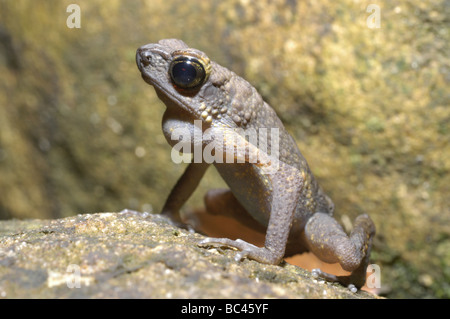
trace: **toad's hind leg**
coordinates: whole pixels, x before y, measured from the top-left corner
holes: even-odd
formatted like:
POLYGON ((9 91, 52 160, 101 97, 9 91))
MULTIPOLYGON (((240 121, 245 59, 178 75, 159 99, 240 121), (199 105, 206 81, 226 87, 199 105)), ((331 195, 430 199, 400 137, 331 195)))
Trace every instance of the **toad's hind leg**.
POLYGON ((369 261, 372 239, 375 234, 375 226, 368 215, 361 215, 356 218, 353 229, 349 235, 347 235, 337 221, 332 216, 320 212, 313 215, 309 220, 305 227, 305 233, 309 248, 318 258, 325 262, 333 263, 339 262, 343 269, 351 272, 350 276, 336 276, 316 270, 313 273, 329 281, 338 281, 347 286, 352 285, 358 288, 364 285, 366 277, 366 271, 369 261))

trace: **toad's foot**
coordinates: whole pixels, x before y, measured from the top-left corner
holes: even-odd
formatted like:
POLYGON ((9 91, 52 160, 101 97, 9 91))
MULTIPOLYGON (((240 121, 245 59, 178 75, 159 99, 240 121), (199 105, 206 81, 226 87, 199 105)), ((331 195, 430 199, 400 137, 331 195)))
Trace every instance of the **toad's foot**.
POLYGON ((355 219, 354 227, 349 236, 346 234, 338 222, 331 216, 325 213, 317 212, 309 219, 305 228, 306 237, 310 251, 314 253, 321 260, 328 263, 334 263, 338 262, 344 270, 351 272, 350 276, 335 276, 316 270, 316 275, 328 281, 337 281, 347 287, 351 284, 358 288, 362 287, 366 280, 366 272, 369 261, 372 239, 375 233, 375 226, 369 216, 364 214, 359 216, 355 219))
POLYGON ((199 246, 222 246, 239 249, 241 251, 236 254, 235 260, 240 261, 244 258, 252 259, 262 263, 269 264, 277 264, 281 262, 282 256, 277 252, 272 251, 264 247, 258 247, 243 240, 239 239, 233 240, 226 238, 209 238, 209 237, 199 242, 199 246))
POLYGON ((314 278, 320 278, 326 281, 331 282, 338 282, 347 287, 352 293, 356 293, 359 289, 352 283, 351 282, 351 276, 338 276, 321 271, 319 268, 315 268, 317 269, 312 269, 311 273, 314 278))

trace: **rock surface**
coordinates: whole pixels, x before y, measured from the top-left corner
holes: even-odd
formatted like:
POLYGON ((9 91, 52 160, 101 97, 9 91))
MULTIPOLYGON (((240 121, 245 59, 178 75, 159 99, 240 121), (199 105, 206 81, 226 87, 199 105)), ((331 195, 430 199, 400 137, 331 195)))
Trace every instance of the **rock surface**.
POLYGON ((126 211, 119 213, 102 213, 77 216, 53 220, 0 221, 0 298, 240 298, 375 298, 375 296, 363 291, 352 293, 346 288, 336 284, 317 282, 310 273, 298 267, 285 263, 280 266, 264 265, 250 260, 234 261, 235 251, 228 249, 207 249, 196 246, 203 236, 174 227, 158 215, 126 211))

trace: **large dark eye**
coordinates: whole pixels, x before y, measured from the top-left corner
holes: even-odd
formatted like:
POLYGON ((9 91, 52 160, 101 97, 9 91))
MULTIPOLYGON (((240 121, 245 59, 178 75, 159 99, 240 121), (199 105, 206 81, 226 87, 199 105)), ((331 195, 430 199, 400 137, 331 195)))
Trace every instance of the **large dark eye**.
POLYGON ((171 77, 173 82, 179 87, 184 88, 193 88, 199 85, 203 84, 206 77, 206 73, 204 67, 200 61, 192 57, 181 56, 176 58, 172 61, 170 66, 169 73, 171 77))

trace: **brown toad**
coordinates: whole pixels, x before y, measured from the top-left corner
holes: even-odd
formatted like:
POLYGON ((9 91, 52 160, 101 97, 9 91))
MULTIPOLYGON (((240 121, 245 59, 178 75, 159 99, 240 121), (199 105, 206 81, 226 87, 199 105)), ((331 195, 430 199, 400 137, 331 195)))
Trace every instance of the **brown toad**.
POLYGON ((266 227, 265 247, 258 247, 244 241, 225 238, 208 238, 199 244, 206 246, 217 245, 238 248, 237 260, 247 257, 267 264, 279 264, 285 256, 310 251, 322 260, 331 263, 339 262, 344 269, 352 273, 348 276, 334 276, 314 269, 315 275, 353 287, 361 287, 364 283, 375 227, 368 215, 361 215, 356 218, 352 232, 348 236, 333 217, 334 205, 318 185, 294 140, 285 129, 275 112, 261 97, 252 85, 231 71, 210 60, 204 52, 188 47, 182 40, 166 39, 154 44, 147 44, 137 50, 136 62, 144 80, 155 88, 157 94, 167 107, 163 117, 163 132, 169 144, 179 149, 180 144, 192 146, 203 156, 200 160, 195 156, 169 195, 162 212, 178 225, 183 224, 179 213, 180 209, 196 188, 209 165, 213 164, 228 185, 230 190, 212 190, 206 196, 207 208, 215 202, 220 203, 220 213, 245 221, 249 227, 260 225, 266 227), (206 160, 205 154, 211 155, 206 160))

